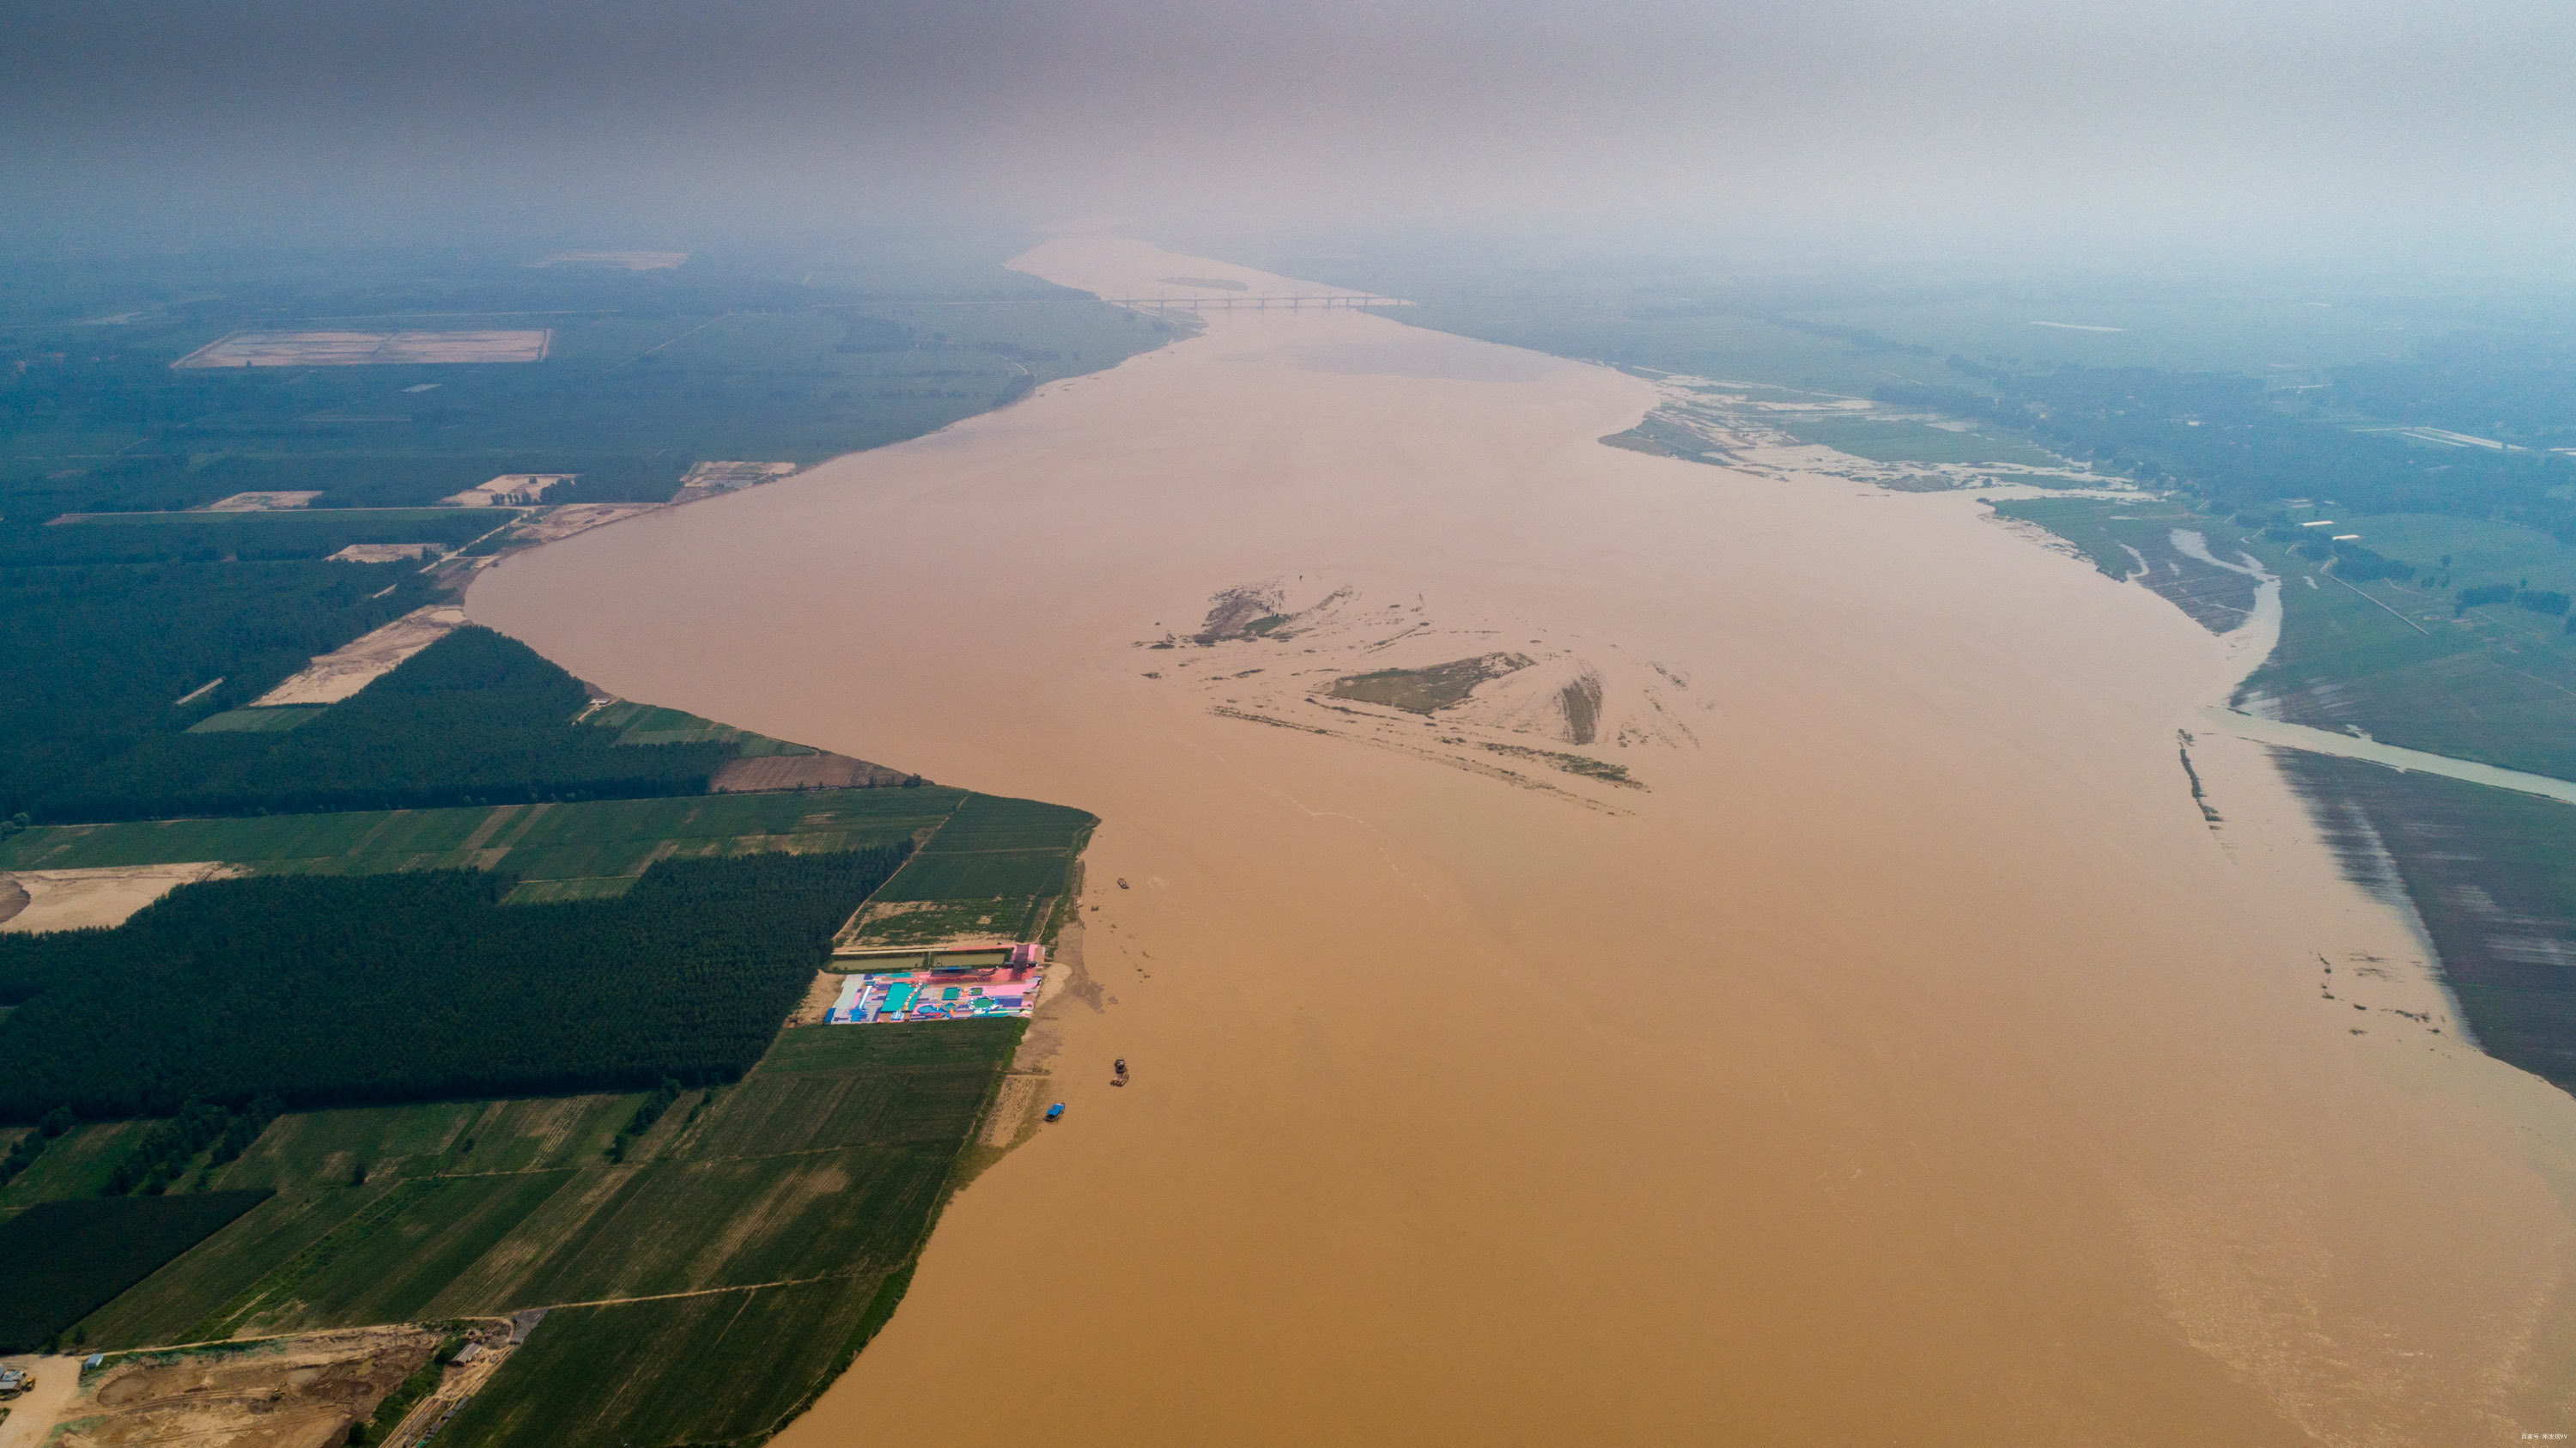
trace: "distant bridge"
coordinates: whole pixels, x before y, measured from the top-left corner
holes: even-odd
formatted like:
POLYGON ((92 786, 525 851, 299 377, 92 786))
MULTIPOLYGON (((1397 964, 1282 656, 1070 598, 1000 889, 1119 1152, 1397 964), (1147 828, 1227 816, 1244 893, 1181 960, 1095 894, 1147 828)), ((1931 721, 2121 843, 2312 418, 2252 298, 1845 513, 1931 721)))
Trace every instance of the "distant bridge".
POLYGON ((1144 308, 1203 310, 1265 309, 1355 309, 1410 306, 1411 302, 1396 298, 1370 295, 1246 295, 1213 296, 1105 297, 1099 299, 1110 304, 1144 308))

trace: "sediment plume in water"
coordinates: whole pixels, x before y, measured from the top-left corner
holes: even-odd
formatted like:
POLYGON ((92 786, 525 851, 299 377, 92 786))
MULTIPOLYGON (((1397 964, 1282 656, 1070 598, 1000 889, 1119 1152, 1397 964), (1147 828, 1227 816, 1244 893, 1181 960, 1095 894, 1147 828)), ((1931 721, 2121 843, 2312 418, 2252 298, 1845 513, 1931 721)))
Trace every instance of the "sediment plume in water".
MULTIPOLYGON (((1654 402, 1620 373, 1411 329, 1385 316, 1213 313, 1204 334, 927 437, 510 558, 473 590, 471 611, 605 687, 951 782, 1098 812, 1078 932, 1085 989, 1060 989, 1031 1038, 1069 1112, 954 1199, 892 1324, 781 1442, 794 1448, 855 1444, 2459 1443, 2569 1428, 2576 1101, 2416 1021, 2440 996, 2404 920, 2348 883, 2258 745, 2204 736, 2189 754, 2220 823, 2196 805, 2174 741, 2247 664, 2165 602, 1995 527, 1962 495, 1894 495, 1832 478, 1762 478, 1600 446, 1654 402), (1429 714, 1330 698, 1328 679, 1506 653, 1532 662, 1429 714), (1200 645, 1212 606, 1241 589, 1276 590, 1261 614, 1200 645), (2320 963, 2374 962, 2361 998, 2321 998, 2320 963), (1579 743, 1560 697, 1573 683, 1591 710, 1579 743)), ((1175 277, 1294 284, 1124 241, 1060 240, 1018 265, 1102 295, 1153 295, 1175 277)))

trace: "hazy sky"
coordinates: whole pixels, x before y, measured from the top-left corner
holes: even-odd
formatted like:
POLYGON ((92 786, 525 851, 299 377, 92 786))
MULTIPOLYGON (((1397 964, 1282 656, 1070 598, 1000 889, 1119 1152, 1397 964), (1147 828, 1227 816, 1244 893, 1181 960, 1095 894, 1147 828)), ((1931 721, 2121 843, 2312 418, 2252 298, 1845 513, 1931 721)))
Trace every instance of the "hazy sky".
POLYGON ((797 225, 927 205, 1018 217, 1499 224, 1549 229, 2177 237, 2284 247, 2427 238, 2466 248, 2560 248, 2576 205, 2576 5, 2566 0, 2159 0, 2077 4, 2013 0, 1697 0, 1246 0, 907 0, 903 2, 374 0, 7 0, 0 4, 0 227, 127 212, 400 230, 425 217, 695 231, 715 216, 797 225))

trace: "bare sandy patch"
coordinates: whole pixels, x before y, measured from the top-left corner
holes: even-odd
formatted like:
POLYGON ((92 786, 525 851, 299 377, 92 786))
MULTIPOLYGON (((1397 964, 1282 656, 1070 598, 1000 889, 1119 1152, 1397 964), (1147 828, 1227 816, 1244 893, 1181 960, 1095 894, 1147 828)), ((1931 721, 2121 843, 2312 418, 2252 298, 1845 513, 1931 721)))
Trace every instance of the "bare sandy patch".
POLYGON ((615 522, 653 512, 668 505, 653 503, 595 503, 591 504, 568 504, 550 507, 529 516, 513 526, 509 537, 538 543, 554 541, 615 522))
POLYGON ((577 475, 561 474, 505 474, 439 500, 444 506, 527 506, 539 503, 547 492, 571 483, 577 475))
POLYGON ((550 346, 551 330, 468 329, 448 331, 237 331, 171 364, 176 370, 246 367, 526 363, 542 361, 550 346))
POLYGON ((349 697, 466 622, 465 611, 460 605, 440 604, 423 607, 325 655, 314 658, 307 667, 255 701, 253 707, 336 703, 349 697))
POLYGON ((252 491, 236 493, 206 505, 201 511, 215 512, 292 510, 308 508, 313 500, 321 495, 319 491, 280 490, 276 491, 252 491))
POLYGON ((330 555, 330 560, 369 563, 401 561, 435 555, 441 551, 441 546, 433 543, 406 543, 350 544, 330 555))
POLYGON ((17 871, 0 877, 0 932, 29 933, 119 925, 136 912, 182 884, 230 876, 238 872, 222 862, 188 863, 82 869, 17 871), (15 912, 7 907, 12 885, 25 901, 15 912))
POLYGON ((426 1363, 440 1340, 434 1331, 409 1325, 344 1330, 253 1342, 234 1347, 136 1355, 112 1361, 80 1382, 74 1399, 61 1408, 50 1443, 63 1448, 132 1448, 169 1443, 222 1444, 229 1448, 332 1448, 411 1372, 426 1363))
POLYGON ((693 465, 683 480, 683 485, 673 502, 683 503, 772 482, 795 473, 798 466, 792 462, 724 461, 702 461, 693 465))
POLYGON ((48 1357, 28 1354, 0 1357, 0 1368, 24 1370, 33 1376, 34 1385, 19 1396, 0 1405, 6 1412, 0 1419, 0 1448, 39 1448, 62 1415, 62 1410, 78 1396, 80 1360, 77 1356, 48 1357))

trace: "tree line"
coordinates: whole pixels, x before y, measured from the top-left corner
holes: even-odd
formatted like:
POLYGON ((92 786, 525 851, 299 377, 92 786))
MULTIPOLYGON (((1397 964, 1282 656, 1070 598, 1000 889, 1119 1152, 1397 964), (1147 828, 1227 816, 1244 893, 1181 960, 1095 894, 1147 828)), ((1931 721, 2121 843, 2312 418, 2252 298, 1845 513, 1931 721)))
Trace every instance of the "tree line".
MULTIPOLYGON (((0 936, 0 974, 41 980, 41 989, 0 1021, 0 1120, 31 1121, 64 1107, 89 1120, 172 1114, 197 1101, 201 1141, 174 1159, 185 1164, 241 1112, 371 1103, 700 1085, 735 1079, 761 1056, 827 955, 834 932, 911 851, 909 841, 871 850, 660 861, 622 898, 501 906, 514 881, 504 873, 430 871, 354 877, 267 876, 184 885, 115 929, 0 936)), ((138 1185, 163 1165, 157 1155, 141 1165, 138 1185)))
POLYGON ((303 562, 0 569, 0 735, 0 814, 45 813, 37 804, 150 741, 164 740, 210 714, 249 702, 323 654, 430 601, 435 589, 412 565, 303 562))
POLYGON ((457 509, 388 512, 377 510, 310 512, 299 510, 186 515, 181 517, 87 522, 0 531, 0 567, 118 563, 260 561, 323 559, 351 544, 430 543, 456 548, 502 525, 513 515, 493 509, 457 509))
POLYGON ((573 722, 589 699, 582 683, 525 645, 478 626, 453 632, 350 698, 290 731, 191 733, 169 729, 135 738, 126 750, 58 781, 31 801, 36 818, 50 822, 427 807, 565 799, 657 797, 703 793, 712 774, 733 755, 735 745, 717 742, 621 746, 614 731, 573 722))

